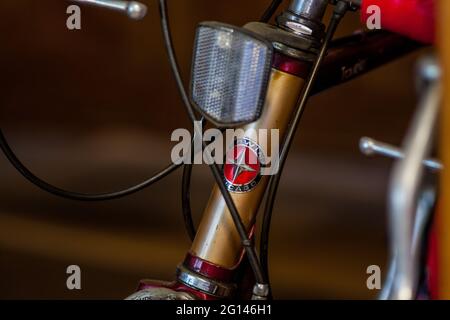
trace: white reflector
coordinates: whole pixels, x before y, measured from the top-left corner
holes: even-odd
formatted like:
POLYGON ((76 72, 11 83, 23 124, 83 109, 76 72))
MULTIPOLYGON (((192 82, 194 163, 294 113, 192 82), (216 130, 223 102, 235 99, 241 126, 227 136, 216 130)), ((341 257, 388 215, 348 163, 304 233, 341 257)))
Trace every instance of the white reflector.
POLYGON ((197 27, 191 81, 191 100, 201 114, 217 125, 222 126, 229 126, 243 124, 255 121, 259 118, 265 99, 273 52, 271 43, 248 30, 216 22, 204 22, 197 27))

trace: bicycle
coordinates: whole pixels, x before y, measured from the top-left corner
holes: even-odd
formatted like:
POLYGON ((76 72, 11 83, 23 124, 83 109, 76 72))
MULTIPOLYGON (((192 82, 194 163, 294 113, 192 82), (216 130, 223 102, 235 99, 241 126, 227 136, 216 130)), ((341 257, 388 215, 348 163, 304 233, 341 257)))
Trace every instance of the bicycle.
MULTIPOLYGON (((292 0, 287 8, 276 19, 275 26, 267 23, 281 4, 281 0, 273 1, 259 22, 251 22, 241 28, 216 22, 204 22, 198 26, 193 59, 190 95, 184 87, 172 43, 166 0, 159 0, 161 25, 168 57, 181 97, 193 126, 193 136, 203 136, 203 131, 194 123, 207 121, 222 129, 240 127, 244 129, 245 135, 235 141, 222 166, 207 158, 216 183, 200 224, 196 230, 192 218, 189 195, 192 166, 190 156, 184 155, 151 178, 138 185, 117 192, 91 195, 71 192, 53 186, 37 177, 19 161, 0 130, 0 146, 12 164, 28 180, 42 189, 58 196, 80 201, 100 201, 120 198, 144 189, 183 166, 183 216, 187 231, 193 243, 183 262, 177 269, 177 279, 172 282, 142 280, 136 293, 127 299, 200 299, 209 300, 235 298, 269 299, 271 295, 268 271, 268 249, 270 225, 275 198, 283 167, 309 97, 332 87, 351 80, 423 46, 421 42, 387 31, 368 31, 333 40, 337 26, 347 11, 356 11, 370 6, 370 1, 350 0, 292 0), (283 142, 275 172, 270 175, 261 175, 265 157, 273 152, 271 143, 246 136, 250 130, 277 129, 283 142), (254 245, 256 214, 265 197, 259 256, 254 245), (327 28, 322 21, 328 6, 333 6, 333 13, 327 28), (255 163, 249 163, 252 156, 255 163)), ((414 219, 408 219, 406 231, 401 228, 404 218, 398 222, 392 247, 402 244, 401 248, 394 249, 392 275, 382 298, 416 298, 421 267, 418 255, 424 250, 418 244, 427 234, 424 226, 431 218, 435 199, 425 198, 425 205, 419 207, 425 211, 426 219, 417 222, 419 230, 412 245, 414 219), (403 285, 393 280, 407 278, 408 294, 401 294, 403 285), (413 259, 408 255, 412 249, 414 253, 413 259)), ((419 178, 423 172, 422 162, 442 170, 442 166, 436 159, 427 159, 431 139, 432 125, 436 119, 437 104, 434 100, 426 106, 434 107, 434 116, 424 124, 428 138, 417 155, 416 144, 413 134, 405 156, 399 151, 371 140, 362 140, 363 151, 393 154, 407 163, 413 156, 412 169, 399 166, 398 172, 415 173, 419 178)), ((135 1, 105 0, 73 0, 78 2, 121 11, 133 19, 142 19, 146 12, 146 6, 135 1)), ((419 41, 433 42, 427 19, 412 33, 419 41), (417 32, 423 26, 427 26, 426 31, 417 32)), ((428 100, 436 97, 436 86, 428 84, 433 92, 428 100)), ((202 140, 200 151, 207 150, 211 146, 202 140)), ((405 208, 393 208, 392 212, 406 212, 405 208)), ((424 70, 437 67, 431 62, 424 70)), ((399 8, 395 8, 392 12, 400 16, 399 8)), ((420 114, 415 129, 424 117, 420 114)), ((418 179, 412 187, 420 188, 418 179)), ((412 14, 421 15, 418 11, 412 10, 412 14)), ((438 82, 437 77, 428 81, 438 82)), ((410 201, 415 202, 418 198, 412 197, 410 201)))

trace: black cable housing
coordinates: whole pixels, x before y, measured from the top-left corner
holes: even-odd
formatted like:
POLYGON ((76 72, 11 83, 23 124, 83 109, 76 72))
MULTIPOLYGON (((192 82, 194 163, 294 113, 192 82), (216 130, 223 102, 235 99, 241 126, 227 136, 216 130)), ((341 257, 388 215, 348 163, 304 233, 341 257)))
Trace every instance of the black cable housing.
POLYGON ((196 231, 193 220, 192 213, 190 197, 190 188, 192 172, 192 164, 185 164, 183 168, 182 181, 182 210, 184 223, 186 231, 191 241, 193 241, 196 235, 196 231))
POLYGON ((284 0, 273 0, 260 19, 260 23, 261 22, 267 23, 272 17, 283 1, 284 0))
POLYGON ((285 163, 296 132, 304 111, 321 64, 325 56, 329 44, 333 36, 340 21, 349 8, 347 3, 343 1, 339 1, 336 5, 332 16, 320 51, 315 61, 312 69, 303 89, 298 102, 298 106, 285 138, 279 160, 279 169, 276 175, 272 176, 269 182, 268 191, 264 209, 260 245, 260 262, 264 272, 269 280, 268 253, 268 248, 271 222, 273 209, 280 180, 285 163))
POLYGON ((30 182, 39 188, 53 195, 72 200, 83 201, 101 201, 117 199, 133 194, 150 186, 154 183, 162 179, 179 168, 182 164, 171 164, 150 178, 138 184, 123 190, 113 192, 93 194, 73 192, 62 189, 47 182, 38 177, 29 170, 18 158, 8 143, 1 129, 0 130, 0 148, 3 152, 9 161, 20 174, 30 182))

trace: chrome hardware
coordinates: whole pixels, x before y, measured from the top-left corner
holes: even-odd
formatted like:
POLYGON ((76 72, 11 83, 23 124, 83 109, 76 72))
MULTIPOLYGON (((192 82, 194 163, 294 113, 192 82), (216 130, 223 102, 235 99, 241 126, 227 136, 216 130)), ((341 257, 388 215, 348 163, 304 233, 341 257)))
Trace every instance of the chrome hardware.
POLYGON ((306 61, 313 62, 316 56, 318 49, 313 41, 304 37, 300 37, 292 33, 285 30, 269 24, 258 22, 250 22, 245 25, 244 28, 256 33, 260 35, 272 43, 275 50, 288 56, 306 61))
POLYGON ((424 168, 423 163, 429 155, 431 148, 441 100, 441 85, 438 78, 430 79, 428 86, 424 92, 415 115, 404 142, 404 157, 396 162, 390 180, 388 203, 388 208, 390 231, 390 240, 391 272, 390 276, 392 283, 380 298, 407 300, 416 298, 420 270, 419 266, 420 254, 415 236, 417 222, 420 218, 417 214, 418 197, 423 184, 424 168))
MULTIPOLYGON (((436 190, 433 188, 426 188, 419 197, 417 208, 415 214, 411 253, 413 256, 417 256, 421 254, 423 249, 423 237, 426 236, 426 228, 433 216, 433 211, 436 201, 436 190)), ((385 300, 390 299, 397 270, 397 256, 391 256, 386 277, 383 284, 382 289, 379 295, 379 300, 385 300)))
POLYGON ((139 291, 129 296, 124 300, 196 300, 195 296, 189 293, 185 292, 177 291, 167 288, 159 287, 161 288, 156 288, 146 289, 139 291))
POLYGON ((292 0, 287 10, 284 11, 276 20, 279 27, 295 34, 312 40, 316 48, 320 48, 320 42, 324 35, 325 27, 322 20, 329 2, 328 0, 292 0))
POLYGON ((268 299, 269 291, 269 285, 265 284, 260 284, 258 283, 254 285, 253 290, 252 300, 266 300, 268 299))
POLYGON ((288 10, 297 15, 308 17, 315 19, 318 17, 323 17, 325 11, 328 4, 327 0, 323 1, 323 0, 318 1, 316 0, 292 0, 289 6, 288 10))
POLYGON ((416 75, 417 73, 416 82, 416 88, 419 94, 429 86, 429 84, 433 82, 441 76, 441 68, 436 63, 435 59, 431 56, 426 56, 419 61, 416 66, 416 75))
POLYGON ((111 0, 70 0, 73 2, 77 2, 83 4, 101 7, 121 12, 125 14, 130 18, 135 20, 139 20, 145 17, 147 12, 147 6, 139 2, 135 1, 111 0))
POLYGON ((292 0, 287 9, 280 15, 276 19, 278 27, 298 36, 305 38, 312 42, 312 47, 316 48, 320 48, 321 41, 325 34, 325 25, 321 22, 324 16, 328 5, 331 4, 335 5, 339 2, 345 2, 349 10, 355 11, 359 9, 361 5, 361 0, 292 0))
POLYGON ((183 266, 179 266, 177 270, 177 279, 182 283, 190 287, 195 289, 217 297, 230 297, 235 289, 235 284, 230 284, 224 283, 210 279, 199 274, 191 271, 183 266))
MULTIPOLYGON (((380 155, 388 157, 394 159, 404 159, 404 154, 401 149, 386 143, 384 143, 368 137, 362 137, 359 144, 361 152, 365 155, 369 156, 376 155, 380 155)), ((430 158, 423 160, 423 165, 430 169, 434 171, 442 171, 443 167, 442 163, 438 160, 430 158)))

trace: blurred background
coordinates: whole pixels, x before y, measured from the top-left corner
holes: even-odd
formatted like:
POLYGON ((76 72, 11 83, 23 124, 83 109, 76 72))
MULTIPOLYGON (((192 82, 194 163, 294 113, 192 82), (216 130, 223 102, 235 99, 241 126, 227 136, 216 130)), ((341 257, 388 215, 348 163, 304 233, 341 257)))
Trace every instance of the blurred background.
MULTIPOLYGON (((146 0, 150 12, 145 20, 136 23, 117 13, 88 7, 82 7, 82 31, 69 31, 66 27, 68 2, 59 0, 0 1, 0 125, 17 154, 36 174, 61 187, 82 192, 102 192, 120 189, 144 180, 170 162, 170 133, 178 127, 190 128, 167 63, 160 31, 156 1, 146 0)), ((373 298, 377 293, 366 288, 366 267, 375 263, 385 270, 386 258, 386 192, 391 160, 365 157, 358 150, 358 138, 366 135, 394 144, 400 144, 415 106, 416 98, 413 82, 414 62, 418 54, 413 54, 349 83, 333 89, 312 98, 305 113, 283 177, 274 215, 271 238, 271 275, 275 298, 333 298, 358 299, 373 298)), ((148 189, 127 198, 103 203, 82 203, 57 198, 38 189, 22 178, 1 155, 0 166, 0 299, 121 299, 132 293, 141 278, 173 279, 176 266, 183 258, 190 245, 182 224, 180 189, 181 170, 148 189), (74 263, 82 269, 82 291, 69 291, 66 287, 66 268, 74 263)), ((188 84, 192 45, 196 23, 206 20, 215 20, 237 25, 258 19, 271 0, 170 0, 169 7, 174 41, 184 77, 188 84)), ((195 166, 192 194, 196 221, 200 218, 213 183, 207 167, 195 166)), ((349 14, 339 29, 339 35, 348 34, 360 27, 357 14, 349 14)))

